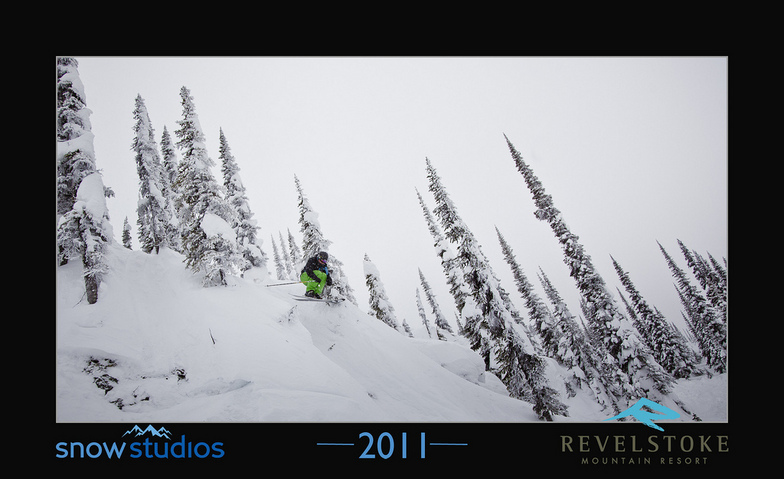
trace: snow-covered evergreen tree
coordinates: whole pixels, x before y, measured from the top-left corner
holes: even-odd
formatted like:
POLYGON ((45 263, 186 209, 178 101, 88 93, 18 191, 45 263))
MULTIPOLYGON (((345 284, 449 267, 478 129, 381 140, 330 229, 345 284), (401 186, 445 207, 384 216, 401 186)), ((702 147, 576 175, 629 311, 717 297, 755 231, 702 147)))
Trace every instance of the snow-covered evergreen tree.
POLYGON ((675 333, 664 318, 648 305, 633 283, 628 273, 624 271, 618 262, 611 256, 612 261, 618 275, 631 300, 631 313, 638 319, 635 323, 636 329, 640 332, 648 347, 657 361, 665 370, 676 378, 684 378, 689 377, 695 368, 692 356, 689 352, 688 348, 675 333))
POLYGON ((468 295, 468 290, 464 283, 462 270, 456 257, 447 240, 443 235, 430 210, 427 206, 418 190, 416 192, 429 231, 433 237, 436 255, 440 258, 442 267, 448 284, 450 293, 453 297, 458 313, 462 314, 468 295))
POLYGON ((96 172, 83 178, 79 185, 72 209, 62 217, 59 224, 57 237, 59 249, 64 257, 69 259, 81 258, 87 299, 89 304, 94 304, 98 299, 98 290, 103 276, 108 270, 105 260, 106 246, 114 240, 106 202, 105 187, 100 173, 96 172))
POLYGON ((250 207, 245 188, 241 180, 240 171, 221 127, 219 134, 219 158, 221 162, 226 200, 233 209, 233 219, 232 226, 235 230, 237 244, 245 261, 241 269, 245 271, 253 267, 260 267, 266 265, 267 259, 266 255, 261 248, 261 241, 257 236, 258 226, 250 207))
POLYGON ((137 95, 133 112, 135 123, 133 128, 134 138, 131 148, 135 153, 135 160, 137 173, 139 180, 139 193, 137 205, 137 220, 140 249, 147 253, 153 252, 158 253, 160 248, 168 246, 166 225, 171 221, 171 210, 167 208, 167 202, 164 197, 163 176, 163 170, 156 142, 154 138, 154 132, 144 100, 141 96, 137 95))
MULTIPOLYGON (((295 174, 295 185, 298 193, 299 219, 300 229, 303 235, 303 244, 302 249, 305 261, 322 251, 327 252, 332 243, 323 236, 317 214, 313 209, 302 188, 300 181, 295 174)), ((332 280, 332 284, 327 293, 327 297, 343 298, 357 305, 353 292, 342 270, 343 263, 330 253, 328 260, 328 266, 332 280)))
MULTIPOLYGON (((171 185, 175 182, 177 175, 178 162, 176 149, 166 126, 164 126, 161 139, 162 168, 163 172, 163 176, 166 182, 171 185)), ((171 197, 175 197, 174 193, 171 197)))
POLYGON ((273 250, 273 261, 275 265, 276 275, 276 279, 281 280, 288 279, 286 274, 284 265, 276 243, 274 238, 271 234, 271 242, 273 250))
POLYGON ((87 108, 84 88, 78 73, 78 60, 68 57, 58 57, 57 62, 57 119, 57 148, 56 207, 57 221, 71 210, 76 199, 77 190, 83 178, 96 172, 90 116, 92 112, 87 108))
POLYGON ((203 286, 226 285, 226 275, 239 274, 243 259, 237 247, 236 233, 230 225, 235 221, 232 208, 224 198, 220 188, 211 171, 214 163, 208 155, 203 134, 190 91, 183 86, 180 93, 183 110, 182 119, 178 121, 180 128, 174 133, 179 139, 177 145, 183 154, 178 166, 178 174, 174 184, 178 192, 178 204, 181 218, 180 227, 183 251, 186 265, 195 272, 203 271, 203 286))
POLYGON ((572 354, 570 351, 560 351, 558 346, 560 341, 560 333, 557 328, 556 322, 545 304, 535 292, 533 286, 529 281, 519 264, 511 247, 496 226, 496 232, 502 251, 505 260, 510 267, 518 291, 524 300, 536 334, 540 341, 544 354, 562 361, 564 355, 572 354))
MULTIPOLYGON (((436 331, 438 339, 442 340, 446 340, 447 336, 445 333, 453 334, 453 331, 442 312, 433 292, 422 271, 419 269, 420 282, 431 310, 431 311, 435 318, 436 331)), ((428 329, 428 333, 430 333, 429 328, 428 329)))
POLYGON ((81 258, 87 301, 93 305, 98 299, 98 291, 103 274, 107 271, 104 255, 107 244, 114 241, 105 197, 113 195, 110 189, 105 187, 101 175, 96 168, 90 119, 91 112, 86 106, 86 97, 78 72, 78 63, 74 58, 57 58, 57 143, 56 154, 57 176, 57 196, 56 200, 58 265, 63 265, 73 258, 81 258))
POLYGON ((544 375, 544 360, 535 354, 533 345, 527 335, 518 333, 516 326, 520 322, 518 314, 496 276, 475 237, 462 220, 430 161, 426 159, 429 187, 437 203, 434 213, 444 227, 444 236, 457 244, 458 260, 463 272, 463 279, 469 293, 462 313, 466 321, 463 330, 471 343, 471 347, 482 355, 488 369, 497 367, 502 380, 513 397, 531 401, 540 419, 551 420, 553 414, 566 415, 566 407, 558 400, 556 391, 550 388, 544 375), (498 365, 491 365, 493 353, 498 365))
POLYGON ((169 221, 164 226, 166 241, 169 247, 178 252, 182 252, 180 231, 179 227, 180 221, 180 217, 177 207, 177 203, 178 193, 174 186, 177 176, 178 163, 176 150, 166 127, 164 125, 161 141, 161 152, 162 156, 161 173, 161 183, 162 191, 165 201, 165 209, 168 213, 169 221))
POLYGON ((541 420, 552 421, 554 415, 568 416, 568 407, 558 400, 558 393, 550 387, 544 374, 545 366, 544 361, 539 357, 527 352, 524 345, 525 341, 517 330, 511 327, 504 329, 498 348, 499 376, 507 388, 511 397, 527 401, 534 405, 533 410, 541 420))
POLYGON ((675 286, 685 310, 687 321, 697 339, 699 347, 708 365, 719 373, 726 372, 727 354, 726 324, 722 322, 715 310, 696 287, 692 285, 686 274, 675 262, 661 244, 657 242, 661 251, 665 258, 673 275, 677 282, 675 286))
POLYGON ((123 246, 130 250, 132 249, 132 242, 131 227, 126 216, 124 220, 123 226, 122 241, 123 246))
POLYGON ((410 327, 407 323, 406 319, 404 317, 401 322, 402 327, 404 331, 407 336, 412 338, 414 337, 410 327))
POLYGON ((726 271, 709 253, 710 262, 695 251, 691 251, 684 245, 682 241, 678 240, 680 248, 687 262, 704 291, 706 298, 721 320, 726 324, 727 318, 727 296, 726 271))
POLYGON ((424 308, 422 302, 420 293, 419 288, 416 288, 416 301, 418 313, 425 327, 428 337, 432 338, 431 328, 424 308))
POLYGON ((284 268, 287 279, 296 280, 298 275, 294 270, 290 255, 289 250, 282 234, 279 230, 279 237, 281 248, 281 259, 283 263, 284 268))
POLYGON ((296 279, 298 272, 304 265, 304 260, 301 252, 293 235, 289 229, 287 229, 288 236, 288 240, 289 252, 292 265, 294 279, 296 279))
POLYGON ((405 333, 404 329, 400 326, 397 320, 394 308, 390 302, 383 284, 381 280, 378 268, 372 263, 367 254, 364 257, 363 268, 369 295, 368 301, 370 308, 369 314, 401 333, 405 333))
MULTIPOLYGON (((602 361, 603 356, 587 335, 587 329, 584 324, 578 324, 565 302, 544 271, 540 267, 537 276, 545 291, 546 295, 553 306, 553 316, 561 334, 560 341, 561 347, 574 352, 575 356, 571 359, 567 358, 566 365, 578 366, 584 374, 597 402, 605 408, 612 407, 616 415, 620 410, 615 403, 614 395, 620 395, 620 389, 613 389, 612 372, 611 368, 602 361)), ((582 384, 574 384, 575 387, 582 387, 582 384)))
POLYGON ((532 195, 536 207, 535 216, 550 225, 564 252, 564 259, 583 299, 590 328, 598 335, 608 353, 605 360, 615 364, 614 382, 623 392, 624 397, 627 401, 635 401, 641 397, 648 397, 650 391, 667 394, 671 391, 673 380, 653 358, 635 331, 633 326, 617 307, 603 280, 594 267, 590 257, 585 251, 577 235, 573 234, 563 220, 560 211, 556 209, 551 196, 545 193, 544 188, 529 166, 524 162, 522 156, 506 137, 507 144, 517 168, 522 175, 532 195))
POLYGON ((553 304, 555 313, 553 314, 536 292, 520 266, 511 247, 496 227, 497 236, 505 259, 511 268, 518 291, 524 300, 534 325, 534 329, 541 341, 544 354, 554 359, 568 371, 569 375, 564 378, 566 388, 570 396, 576 395, 578 389, 589 387, 597 401, 604 406, 611 405, 613 401, 607 393, 599 371, 599 361, 594 350, 586 340, 564 303, 548 279, 539 278, 553 304))

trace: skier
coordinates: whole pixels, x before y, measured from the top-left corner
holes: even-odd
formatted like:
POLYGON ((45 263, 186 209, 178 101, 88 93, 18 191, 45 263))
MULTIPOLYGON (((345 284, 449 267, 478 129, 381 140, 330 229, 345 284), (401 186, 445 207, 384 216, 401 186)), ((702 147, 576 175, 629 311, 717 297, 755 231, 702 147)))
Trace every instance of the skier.
POLYGON ((332 285, 332 279, 327 266, 328 254, 325 252, 319 252, 318 254, 310 258, 307 262, 301 273, 300 282, 306 285, 306 291, 305 296, 320 299, 325 285, 332 285))

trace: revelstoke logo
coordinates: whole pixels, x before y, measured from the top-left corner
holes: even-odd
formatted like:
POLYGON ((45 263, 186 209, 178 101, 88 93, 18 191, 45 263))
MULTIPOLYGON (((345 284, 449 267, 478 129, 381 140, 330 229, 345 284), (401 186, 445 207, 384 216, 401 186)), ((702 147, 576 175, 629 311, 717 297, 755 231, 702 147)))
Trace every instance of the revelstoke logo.
POLYGON ((164 427, 159 428, 161 429, 155 429, 152 425, 148 425, 146 429, 142 430, 137 424, 133 428, 127 431, 123 435, 123 437, 132 434, 136 437, 142 436, 148 433, 155 437, 161 437, 167 439, 171 439, 171 432, 164 427))
POLYGON ((665 420, 677 419, 680 415, 679 413, 650 400, 646 398, 641 398, 633 406, 622 412, 618 415, 607 419, 605 421, 613 420, 631 416, 647 426, 663 432, 663 428, 653 423, 652 419, 665 420), (642 410, 646 408, 654 412, 642 410))

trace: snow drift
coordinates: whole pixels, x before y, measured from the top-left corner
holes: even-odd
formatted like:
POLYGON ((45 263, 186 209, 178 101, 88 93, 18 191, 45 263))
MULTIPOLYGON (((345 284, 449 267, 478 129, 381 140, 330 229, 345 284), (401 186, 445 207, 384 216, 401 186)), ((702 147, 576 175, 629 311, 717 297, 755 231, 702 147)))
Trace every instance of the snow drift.
POLYGON ((114 244, 107 254, 110 271, 102 281, 99 302, 90 306, 82 298, 81 266, 73 262, 57 269, 57 421, 104 421, 127 422, 262 421, 365 421, 537 421, 530 404, 509 398, 498 378, 484 371, 481 358, 467 347, 458 343, 408 338, 347 302, 336 306, 292 300, 291 293, 301 294, 299 285, 268 288, 269 276, 264 269, 255 269, 226 287, 202 288, 198 277, 186 270, 179 254, 165 248, 157 255, 131 251, 114 244))
MULTIPOLYGON (((499 378, 484 370, 483 360, 459 337, 452 341, 409 338, 348 302, 330 306, 323 303, 294 301, 291 295, 303 293, 300 285, 267 287, 272 282, 265 268, 254 268, 242 278, 231 278, 228 287, 203 288, 199 276, 188 272, 179 253, 163 248, 158 255, 130 251, 113 242, 106 251, 109 270, 100 286, 100 301, 90 306, 85 299, 81 265, 74 261, 56 269, 56 421, 64 422, 538 422, 531 404, 510 398, 499 378)), ((710 380, 680 381, 675 391, 705 420, 726 420, 726 375, 710 380)), ((567 397, 560 368, 548 359, 548 380, 569 407, 569 418, 557 416, 555 421, 599 421, 612 416, 586 395, 567 397)))

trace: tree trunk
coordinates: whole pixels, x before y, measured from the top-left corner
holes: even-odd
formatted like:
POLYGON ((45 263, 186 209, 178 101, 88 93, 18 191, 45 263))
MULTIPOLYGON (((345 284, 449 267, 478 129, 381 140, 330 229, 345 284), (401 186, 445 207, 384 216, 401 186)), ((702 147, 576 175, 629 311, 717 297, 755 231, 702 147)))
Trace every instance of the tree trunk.
POLYGON ((85 284, 87 299, 89 304, 93 304, 97 302, 98 296, 98 281, 94 275, 85 275, 85 284))

